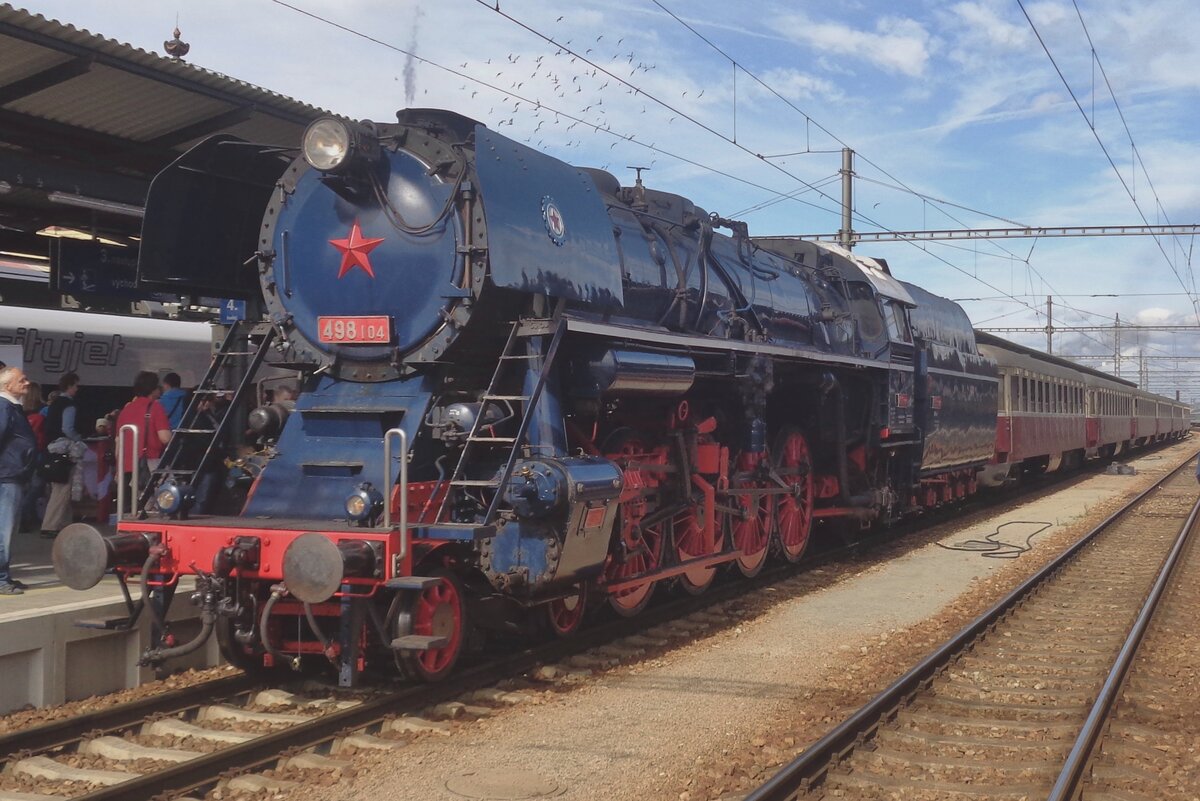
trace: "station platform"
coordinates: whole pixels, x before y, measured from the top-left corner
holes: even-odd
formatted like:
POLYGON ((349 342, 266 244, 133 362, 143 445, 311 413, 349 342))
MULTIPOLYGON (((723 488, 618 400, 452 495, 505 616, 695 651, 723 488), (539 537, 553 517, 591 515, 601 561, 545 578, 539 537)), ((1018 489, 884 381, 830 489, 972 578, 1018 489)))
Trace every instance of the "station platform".
MULTIPOLYGON (((117 579, 109 575, 89 591, 77 591, 63 585, 55 575, 51 560, 52 540, 40 537, 35 531, 13 535, 11 565, 13 577, 28 586, 23 596, 0 596, 0 706, 0 714, 28 706, 41 707, 134 687, 155 677, 152 669, 136 667, 137 658, 149 643, 149 619, 145 615, 132 630, 124 631, 83 628, 76 625, 77 620, 124 616, 127 610, 117 579)), ((168 617, 175 635, 184 641, 199 630, 198 610, 188 602, 190 580, 181 583, 168 617)), ((219 664, 220 656, 215 637, 196 653, 172 663, 172 668, 205 667, 219 664)), ((135 599, 141 590, 136 586, 129 587, 135 599)))

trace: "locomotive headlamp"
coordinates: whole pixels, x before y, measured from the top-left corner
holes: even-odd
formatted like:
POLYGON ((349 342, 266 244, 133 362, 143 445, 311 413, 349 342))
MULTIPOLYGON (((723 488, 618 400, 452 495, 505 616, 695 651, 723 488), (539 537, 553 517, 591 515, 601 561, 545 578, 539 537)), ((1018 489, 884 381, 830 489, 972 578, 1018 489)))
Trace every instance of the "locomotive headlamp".
POLYGON ((358 522, 366 521, 377 515, 382 511, 383 495, 369 483, 364 483, 348 496, 345 502, 345 510, 349 519, 358 522))
POLYGON ((160 486, 155 495, 155 502, 160 511, 168 515, 178 513, 190 505, 194 497, 191 487, 185 484, 181 485, 169 480, 160 486))
POLYGON ((328 173, 343 173, 356 161, 372 161, 379 155, 379 144, 373 126, 326 117, 313 121, 305 131, 302 141, 302 153, 307 163, 316 169, 328 173))

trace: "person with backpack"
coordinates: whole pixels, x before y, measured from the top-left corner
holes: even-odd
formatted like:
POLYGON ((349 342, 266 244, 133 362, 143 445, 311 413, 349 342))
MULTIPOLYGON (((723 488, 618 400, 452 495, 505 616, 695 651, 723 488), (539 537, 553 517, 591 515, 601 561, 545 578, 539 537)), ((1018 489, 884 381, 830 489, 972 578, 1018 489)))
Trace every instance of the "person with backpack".
POLYGON ((75 398, 80 388, 80 378, 75 372, 63 374, 58 383, 59 395, 50 403, 44 426, 48 454, 41 468, 42 476, 51 487, 41 525, 41 537, 54 538, 61 529, 71 521, 71 483, 74 464, 82 455, 85 447, 82 443, 83 438, 76 428, 76 411, 75 398))

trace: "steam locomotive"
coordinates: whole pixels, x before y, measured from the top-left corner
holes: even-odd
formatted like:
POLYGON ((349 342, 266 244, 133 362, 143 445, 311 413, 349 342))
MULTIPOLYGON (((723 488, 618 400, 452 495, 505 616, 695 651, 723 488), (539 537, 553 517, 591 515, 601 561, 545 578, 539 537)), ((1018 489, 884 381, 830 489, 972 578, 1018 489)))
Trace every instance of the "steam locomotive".
POLYGON ((56 570, 70 587, 92 587, 106 571, 167 589, 182 575, 194 575, 205 628, 194 641, 177 645, 166 631, 142 659, 155 663, 195 648, 215 631, 227 659, 250 670, 329 663, 346 686, 374 665, 432 682, 451 672, 473 631, 538 621, 560 636, 574 632, 591 605, 634 616, 665 586, 702 593, 724 567, 752 577, 771 556, 799 561, 818 520, 855 529, 973 494, 980 471, 994 458, 998 383, 996 361, 978 351, 969 319, 958 305, 895 278, 885 262, 809 241, 751 238, 745 224, 708 213, 685 198, 556 160, 450 111, 404 110, 394 125, 319 119, 307 129, 300 154, 219 135, 200 144, 156 177, 147 200, 138 279, 149 286, 243 299, 306 379, 294 406, 255 411, 277 429, 239 514, 190 515, 189 471, 168 466, 109 536, 79 523, 60 534, 53 551, 56 570))

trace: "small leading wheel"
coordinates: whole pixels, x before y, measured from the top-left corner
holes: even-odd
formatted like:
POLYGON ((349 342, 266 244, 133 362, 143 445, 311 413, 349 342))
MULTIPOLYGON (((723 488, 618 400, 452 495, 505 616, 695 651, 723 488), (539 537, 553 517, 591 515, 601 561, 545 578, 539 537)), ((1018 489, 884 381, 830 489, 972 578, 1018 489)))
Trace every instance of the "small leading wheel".
POLYGON ((735 508, 739 509, 740 514, 730 516, 732 546, 742 554, 734 562, 742 576, 752 577, 758 574, 764 565, 769 551, 774 506, 772 494, 752 492, 769 486, 757 473, 767 462, 767 454, 744 453, 738 458, 738 475, 730 480, 730 488, 747 492, 733 496, 735 508))
POLYGON ((466 626, 466 606, 462 585, 458 577, 448 570, 435 570, 430 575, 440 577, 441 581, 419 592, 409 592, 402 601, 394 626, 397 637, 412 635, 437 637, 445 640, 445 645, 421 651, 409 650, 395 652, 397 667, 408 676, 428 682, 440 681, 452 671, 463 649, 466 626))
POLYGON ((776 537, 782 556, 789 562, 794 563, 800 560, 808 545, 813 519, 814 496, 811 454, 806 439, 799 429, 787 428, 780 433, 775 451, 774 462, 777 474, 787 483, 796 488, 793 493, 780 496, 776 512, 777 529, 776 537))
POLYGON ((587 595, 585 587, 581 585, 575 594, 555 599, 543 605, 542 607, 547 626, 557 637, 567 637, 575 633, 581 625, 585 615, 587 595))

